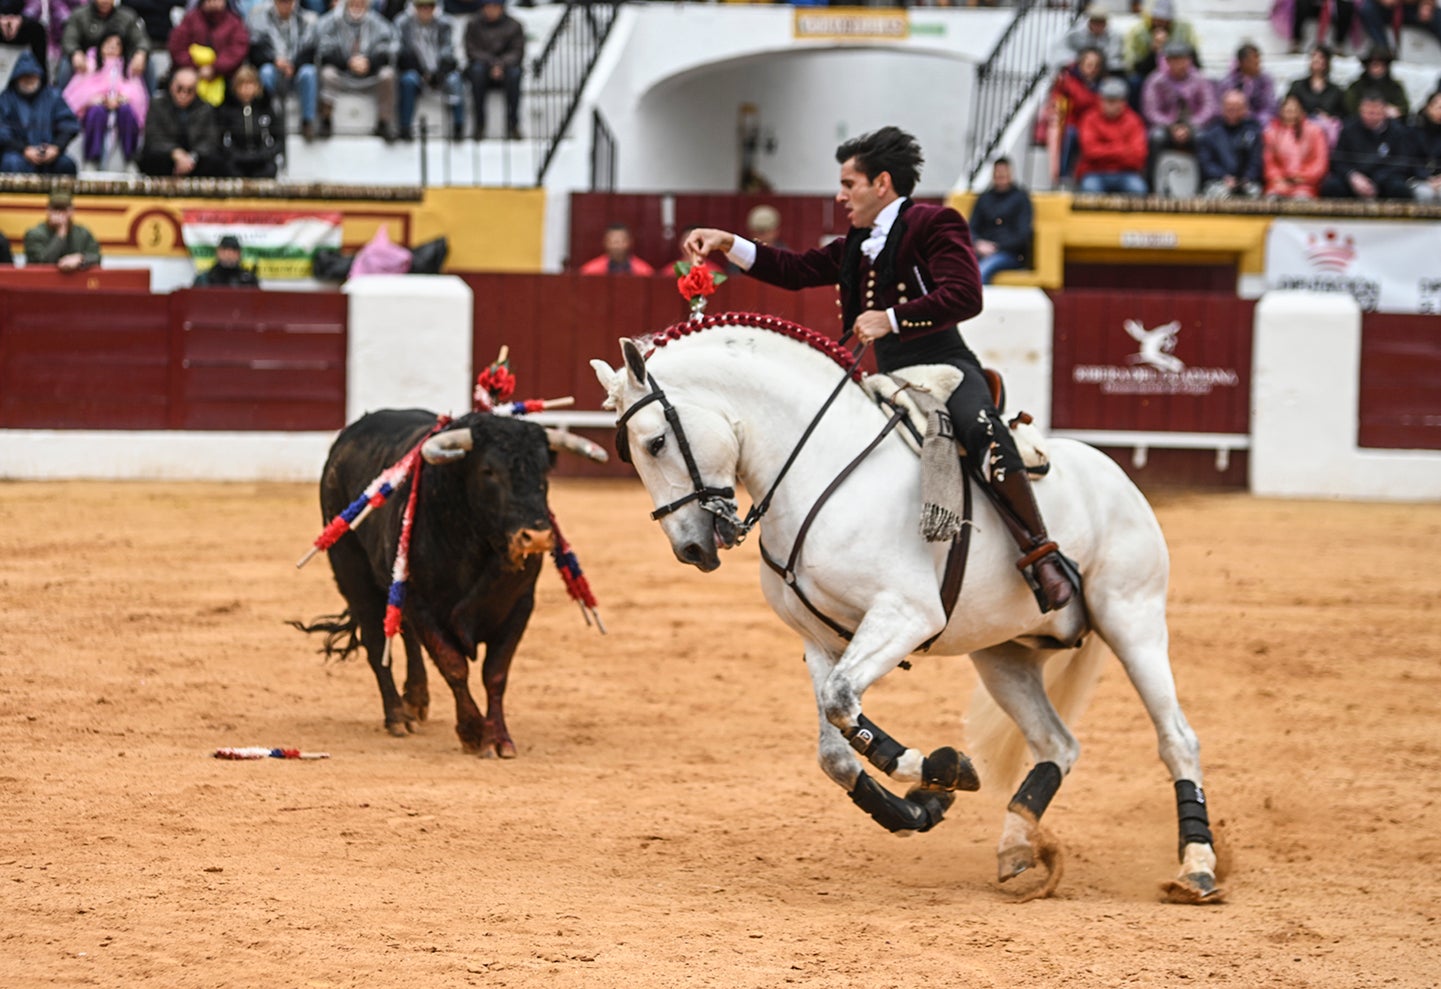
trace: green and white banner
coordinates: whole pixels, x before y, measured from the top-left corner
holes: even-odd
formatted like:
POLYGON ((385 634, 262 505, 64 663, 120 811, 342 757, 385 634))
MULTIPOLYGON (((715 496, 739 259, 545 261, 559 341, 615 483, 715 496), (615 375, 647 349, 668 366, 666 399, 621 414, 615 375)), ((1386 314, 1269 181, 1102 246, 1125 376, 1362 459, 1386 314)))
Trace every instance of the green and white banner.
POLYGON ((311 277, 313 258, 317 248, 340 248, 342 216, 340 212, 306 212, 278 210, 185 209, 183 213, 182 231, 184 242, 198 271, 208 270, 214 263, 216 243, 225 235, 233 235, 241 242, 243 266, 252 268, 260 279, 298 279, 311 277))

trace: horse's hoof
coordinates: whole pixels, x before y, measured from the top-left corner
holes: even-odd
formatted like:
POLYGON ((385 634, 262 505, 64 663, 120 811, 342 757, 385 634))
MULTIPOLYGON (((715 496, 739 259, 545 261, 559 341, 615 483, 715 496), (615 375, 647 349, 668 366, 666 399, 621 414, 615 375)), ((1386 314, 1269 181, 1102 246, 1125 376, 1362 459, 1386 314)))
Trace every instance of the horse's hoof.
POLYGON ((402 711, 408 725, 417 722, 423 722, 428 720, 428 704, 415 704, 408 701, 403 702, 402 711))
POLYGON ((405 738, 410 730, 409 723, 405 721, 399 721, 397 722, 386 722, 385 726, 387 731, 392 737, 401 738, 405 738))
POLYGON ((1030 845, 1017 845, 998 851, 998 881, 1004 883, 1035 866, 1036 862, 1034 851, 1030 845))
POLYGON ((937 749, 923 759, 921 772, 924 785, 929 788, 950 791, 960 790, 973 791, 980 789, 980 781, 977 773, 969 758, 954 748, 947 746, 937 749))
POLYGON ((1165 882, 1161 886, 1163 897, 1167 902, 1186 904, 1213 904, 1223 902, 1225 893, 1216 883, 1214 876, 1207 873, 1189 873, 1176 879, 1165 882))
POLYGON ((955 798, 953 793, 945 790, 940 790, 924 785, 917 785, 908 790, 904 799, 924 808, 930 805, 930 815, 934 823, 938 823, 943 816, 953 804, 955 798))

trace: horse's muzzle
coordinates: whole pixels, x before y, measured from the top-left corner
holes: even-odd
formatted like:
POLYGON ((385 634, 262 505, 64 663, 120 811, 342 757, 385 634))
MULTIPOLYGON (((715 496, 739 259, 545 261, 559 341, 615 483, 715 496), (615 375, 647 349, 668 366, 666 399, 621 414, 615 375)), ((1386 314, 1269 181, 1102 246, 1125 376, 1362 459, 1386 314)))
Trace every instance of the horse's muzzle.
POLYGON ((703 572, 710 572, 715 570, 721 565, 717 546, 713 544, 707 545, 692 541, 674 549, 675 555, 679 561, 696 567, 703 572))

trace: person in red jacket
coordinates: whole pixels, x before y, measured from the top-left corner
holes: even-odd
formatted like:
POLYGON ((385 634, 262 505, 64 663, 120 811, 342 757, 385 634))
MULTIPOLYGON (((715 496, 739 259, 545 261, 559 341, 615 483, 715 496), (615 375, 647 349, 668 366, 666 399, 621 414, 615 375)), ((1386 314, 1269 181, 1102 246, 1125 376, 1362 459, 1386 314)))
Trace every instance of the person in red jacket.
POLYGON ((632 253, 633 241, 631 233, 626 225, 617 223, 607 227, 603 237, 604 253, 584 263, 578 271, 583 275, 603 275, 612 274, 649 276, 655 273, 652 266, 632 253))
POLYGON ((1052 91, 1049 104, 1046 140, 1050 158, 1050 176, 1054 186, 1061 178, 1071 178, 1075 169, 1079 121, 1099 105, 1098 90, 1105 70, 1104 55, 1100 48, 1088 47, 1081 50, 1075 62, 1061 69, 1052 91))
POLYGON ((1146 195, 1149 190, 1145 177, 1148 149, 1145 122, 1127 105, 1128 87, 1120 78, 1108 78, 1100 86, 1100 107, 1083 118, 1079 127, 1079 158, 1077 164, 1078 190, 1085 193, 1118 193, 1128 195, 1146 195))
POLYGON ((202 81, 219 78, 228 79, 246 59, 250 45, 249 32, 241 16, 229 7, 227 0, 200 0, 199 4, 188 12, 170 34, 167 44, 173 67, 195 68, 202 81), (215 60, 209 65, 199 65, 190 52, 191 45, 201 45, 215 51, 215 60))
POLYGON ((1284 198, 1313 199, 1319 197, 1319 187, 1329 169, 1329 146, 1321 126, 1307 119, 1299 97, 1293 93, 1286 96, 1282 103, 1279 114, 1269 124, 1264 135, 1264 178, 1266 195, 1284 198))

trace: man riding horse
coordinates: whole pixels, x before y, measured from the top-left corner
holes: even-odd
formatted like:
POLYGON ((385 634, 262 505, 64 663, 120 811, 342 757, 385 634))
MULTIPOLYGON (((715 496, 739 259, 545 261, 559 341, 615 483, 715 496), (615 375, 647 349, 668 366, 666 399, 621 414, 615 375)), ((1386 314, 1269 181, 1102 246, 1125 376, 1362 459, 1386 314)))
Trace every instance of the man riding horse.
POLYGON ((1043 613, 1062 607, 1073 598, 1076 588, 1056 544, 1048 538, 1020 453, 991 396, 980 362, 963 340, 957 325, 982 311, 981 281, 966 221, 952 208, 917 203, 910 199, 924 159, 915 137, 891 125, 839 145, 840 189, 835 200, 848 210, 851 226, 845 238, 802 254, 755 243, 727 231, 705 228, 693 230, 683 246, 697 263, 716 250, 758 280, 792 290, 827 284, 839 285, 844 340, 853 334, 864 343, 874 343, 878 368, 883 372, 921 364, 949 364, 963 371, 962 381, 946 404, 959 438, 972 463, 979 466, 1003 509, 1002 516, 1024 554, 1016 566, 1026 575, 1043 613))

